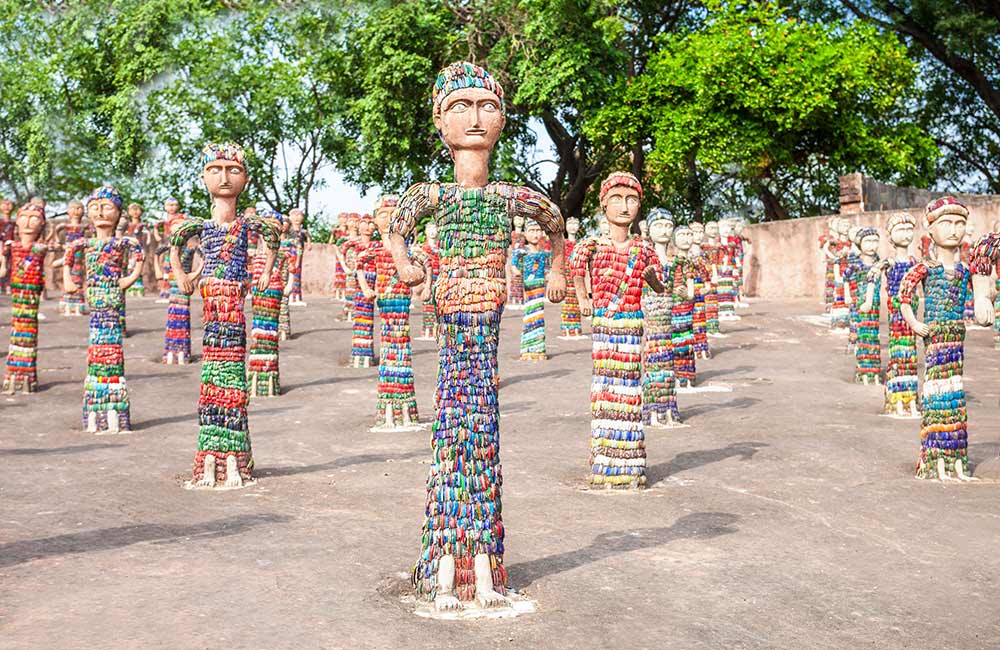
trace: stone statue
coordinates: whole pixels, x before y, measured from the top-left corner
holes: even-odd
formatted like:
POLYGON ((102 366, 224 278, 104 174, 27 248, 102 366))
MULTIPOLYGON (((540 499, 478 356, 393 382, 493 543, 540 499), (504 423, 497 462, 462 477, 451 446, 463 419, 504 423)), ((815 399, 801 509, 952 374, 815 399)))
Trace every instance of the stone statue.
POLYGON ((676 385, 673 366, 672 321, 673 295, 673 265, 668 256, 668 248, 673 232, 673 221, 663 209, 655 209, 648 212, 649 238, 654 246, 659 263, 663 269, 663 283, 668 290, 660 294, 650 291, 648 286, 644 287, 642 301, 644 335, 643 342, 643 357, 642 408, 644 425, 659 428, 679 427, 681 420, 676 399, 676 385))
POLYGON ((994 326, 994 347, 1000 350, 1000 220, 992 224, 992 231, 979 239, 971 253, 971 270, 973 274, 974 302, 974 309, 977 322, 984 327, 994 326), (995 271, 997 277, 995 281, 990 280, 995 271))
MULTIPOLYGON (((582 332, 580 309, 575 291, 568 291, 561 306, 560 315, 560 339, 570 340, 574 339, 587 338, 582 332)), ((565 257, 563 266, 567 280, 569 280, 569 271, 578 233, 580 228, 580 220, 574 217, 570 217, 565 220, 566 228, 565 257)))
POLYGON ((437 329, 436 321, 437 317, 434 301, 434 293, 433 289, 440 272, 440 262, 437 241, 437 225, 432 221, 425 226, 425 242, 419 247, 427 261, 426 276, 420 291, 420 298, 422 302, 422 333, 418 340, 435 340, 437 329))
MULTIPOLYGON (((884 413, 900 417, 919 417, 917 398, 917 361, 915 336, 900 311, 901 305, 898 294, 902 279, 918 261, 909 254, 909 247, 913 240, 916 221, 912 215, 901 212, 891 215, 887 223, 887 228, 894 251, 894 257, 875 263, 868 272, 864 302, 860 308, 861 313, 871 313, 873 321, 878 322, 880 305, 876 295, 880 278, 885 275, 889 329, 889 335, 885 387, 884 413)), ((917 297, 913 295, 911 305, 915 312, 917 304, 917 297)))
POLYGON ((512 282, 519 282, 524 288, 524 311, 520 351, 520 361, 541 361, 547 359, 545 340, 544 304, 547 278, 551 263, 551 253, 541 247, 542 230, 540 225, 532 221, 524 228, 525 246, 513 251, 511 259, 512 282))
POLYGON ((305 219, 305 212, 298 208, 294 208, 288 212, 288 220, 290 224, 286 237, 291 239, 295 245, 293 254, 289 260, 289 273, 291 285, 291 290, 289 294, 289 305, 294 306, 306 306, 302 294, 302 268, 306 244, 312 243, 308 228, 304 225, 305 219))
POLYGON ((822 260, 825 270, 824 309, 826 313, 830 312, 833 306, 835 289, 835 276, 836 244, 839 240, 837 229, 839 217, 831 217, 827 222, 827 231, 819 237, 819 246, 822 260))
MULTIPOLYGON (((400 200, 392 194, 381 197, 375 211, 375 222, 382 237, 382 241, 374 241, 359 258, 359 266, 367 272, 357 276, 364 295, 374 299, 378 307, 381 326, 381 335, 379 349, 379 377, 375 426, 370 430, 385 432, 414 430, 421 428, 415 394, 409 321, 410 317, 411 288, 400 279, 390 249, 382 243, 389 237, 390 216, 400 200), (375 281, 373 286, 367 282, 366 275, 374 275, 375 281)), ((421 258, 426 269, 428 260, 421 258)))
POLYGON ((363 276, 370 287, 376 281, 374 270, 361 265, 360 261, 367 249, 373 245, 372 237, 375 231, 375 223, 370 215, 365 214, 358 221, 359 236, 357 240, 348 244, 348 253, 354 252, 354 260, 348 255, 347 262, 355 277, 357 287, 352 304, 353 324, 351 362, 354 368, 370 368, 374 360, 374 296, 365 295, 359 281, 363 276))
POLYGON ((11 395, 20 390, 25 393, 34 393, 37 389, 37 360, 38 308, 44 284, 44 258, 53 247, 42 242, 46 221, 44 206, 32 202, 21 207, 16 215, 17 240, 3 242, 4 251, 0 258, 0 277, 9 277, 12 299, 12 322, 3 387, 4 393, 11 395))
MULTIPOLYGON (((120 222, 119 229, 120 233, 134 239, 142 249, 144 258, 149 247, 151 236, 148 228, 142 219, 143 211, 142 206, 136 203, 130 203, 127 208, 128 223, 120 222)), ((145 291, 143 274, 141 271, 132 285, 126 289, 126 296, 145 296, 145 291)), ((127 271, 131 275, 131 268, 127 271)))
MULTIPOLYGON (((14 211, 15 204, 12 200, 4 198, 0 198, 0 248, 4 249, 3 254, 6 258, 7 264, 6 268, 8 272, 11 271, 10 258, 10 249, 4 246, 6 242, 14 240, 16 227, 16 216, 12 216, 14 211)), ((0 294, 10 293, 9 278, 8 273, 0 273, 0 294)))
POLYGON ((203 336, 201 385, 198 408, 199 434, 191 487, 216 488, 240 488, 252 481, 253 461, 247 413, 245 298, 249 283, 247 259, 248 232, 258 230, 267 248, 264 266, 255 285, 259 291, 268 288, 278 246, 278 225, 257 216, 240 216, 237 212, 237 202, 248 181, 244 150, 235 143, 211 144, 204 148, 201 159, 201 178, 212 198, 211 219, 187 218, 173 228, 170 238, 171 264, 181 291, 189 296, 199 284, 203 301, 203 336), (204 261, 199 278, 184 271, 180 256, 186 244, 194 236, 200 237, 204 261))
POLYGON ((880 290, 881 275, 876 274, 870 278, 869 270, 879 261, 878 252, 880 241, 880 236, 876 228, 865 227, 857 230, 854 234, 854 242, 860 251, 844 272, 849 280, 848 286, 852 292, 848 297, 848 302, 852 305, 855 316, 856 339, 855 344, 856 370, 855 381, 864 384, 881 384, 881 354, 879 330, 879 308, 873 305, 881 303, 880 290))
POLYGON ((899 291, 902 315, 913 331, 925 341, 925 367, 921 435, 921 452, 917 470, 917 478, 946 480, 952 478, 972 480, 968 474, 966 401, 962 379, 965 331, 963 312, 967 293, 970 289, 969 270, 961 262, 955 263, 955 254, 961 243, 969 213, 962 203, 951 197, 944 197, 928 203, 924 219, 937 253, 937 260, 925 260, 913 266, 903 278, 899 291), (912 308, 917 285, 922 285, 925 301, 924 314, 925 322, 918 320, 912 308))
MULTIPOLYGON (((169 216, 163 223, 163 243, 158 249, 155 263, 161 274, 166 279, 168 287, 168 304, 164 337, 164 347, 162 362, 168 365, 185 365, 190 361, 191 355, 190 295, 181 290, 170 256, 170 247, 169 240, 175 230, 186 218, 179 210, 176 200, 169 200, 166 206, 169 216), (161 267, 159 260, 162 256, 164 261, 161 267)), ((203 260, 198 255, 198 241, 196 236, 186 241, 180 255, 181 268, 184 273, 197 276, 201 271, 203 260)))
POLYGON ((646 219, 642 219, 638 221, 638 226, 641 238, 649 239, 649 227, 646 219))
MULTIPOLYGON (((509 266, 507 279, 508 285, 508 299, 507 306, 514 309, 519 309, 523 307, 525 298, 523 282, 521 278, 513 273, 513 268, 509 266)), ((525 221, 524 217, 518 216, 513 216, 513 231, 511 234, 511 253, 524 247, 526 240, 524 232, 525 221)))
POLYGON ((65 249, 63 269, 64 283, 67 289, 75 291, 81 288, 74 280, 72 268, 75 255, 80 251, 85 259, 85 293, 90 312, 86 378, 83 405, 83 426, 90 433, 122 433, 130 431, 130 405, 125 375, 121 310, 125 302, 125 290, 134 283, 142 271, 143 251, 138 241, 130 237, 115 236, 121 213, 122 198, 113 186, 104 186, 93 190, 87 205, 96 204, 91 223, 95 231, 94 238, 77 238, 65 249))
POLYGON ((681 224, 675 227, 673 234, 673 241, 676 254, 671 267, 672 279, 672 337, 675 381, 678 388, 690 388, 694 386, 696 375, 696 367, 694 347, 693 316, 697 278, 710 273, 700 255, 694 252, 695 231, 689 226, 681 224))
POLYGON ((439 365, 432 439, 433 456, 427 484, 427 502, 421 554, 412 574, 419 597, 433 598, 438 610, 454 610, 473 598, 484 608, 505 605, 504 530, 502 522, 497 353, 500 319, 506 299, 506 271, 512 216, 537 220, 552 240, 552 266, 547 297, 559 303, 566 293, 563 276, 563 221, 558 208, 541 194, 511 184, 489 181, 488 161, 505 122, 503 92, 498 82, 478 65, 461 62, 442 69, 433 90, 433 119, 454 162, 454 183, 418 183, 405 192, 390 220, 388 242, 400 279, 412 287, 423 283, 426 270, 410 261, 405 239, 427 215, 437 223, 442 272, 434 288, 438 322, 439 365))
MULTIPOLYGON (((282 338, 279 332, 279 321, 283 298, 291 292, 292 286, 289 280, 288 254, 279 247, 279 252, 275 257, 268 284, 263 290, 257 286, 264 272, 268 257, 264 255, 255 255, 250 264, 252 322, 250 345, 247 357, 248 398, 280 396, 281 392, 280 381, 279 344, 282 338)), ((275 210, 265 209, 260 214, 260 219, 279 226, 283 231, 288 225, 283 216, 275 210)))
POLYGON ((626 172, 613 172, 601 183, 600 202, 609 224, 609 237, 580 241, 573 257, 574 284, 584 317, 592 314, 593 368, 591 392, 590 484, 595 487, 622 488, 641 488, 645 485, 646 454, 644 440, 642 405, 642 361, 643 315, 641 304, 643 282, 659 294, 665 290, 660 280, 662 267, 650 241, 630 234, 630 228, 639 213, 643 188, 636 177, 626 172), (585 276, 590 276, 593 298, 586 295, 585 276))
POLYGON ((93 221, 88 225, 83 222, 85 210, 83 203, 74 200, 67 203, 67 222, 56 226, 55 233, 56 240, 62 240, 64 249, 74 249, 74 256, 59 261, 59 266, 65 263, 69 263, 69 271, 72 284, 76 289, 72 291, 67 290, 65 281, 63 293, 60 299, 59 306, 60 313, 67 316, 80 316, 86 313, 87 307, 82 288, 85 272, 84 251, 73 244, 87 237, 88 229, 92 227, 93 221))

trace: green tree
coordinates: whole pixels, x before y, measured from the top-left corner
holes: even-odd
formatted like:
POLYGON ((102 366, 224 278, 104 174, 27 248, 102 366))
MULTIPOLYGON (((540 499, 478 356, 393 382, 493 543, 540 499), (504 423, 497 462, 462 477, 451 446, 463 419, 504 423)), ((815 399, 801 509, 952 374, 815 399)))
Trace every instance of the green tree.
POLYGON ((781 8, 771 2, 737 6, 713 3, 703 29, 662 37, 662 49, 651 57, 644 73, 620 88, 624 101, 608 105, 588 127, 593 136, 631 144, 645 132, 651 133, 651 147, 647 155, 647 176, 656 183, 687 197, 688 210, 699 216, 706 206, 705 192, 691 181, 701 182, 705 172, 741 183, 746 195, 758 199, 768 220, 836 210, 836 175, 861 170, 884 180, 916 185, 930 182, 936 150, 932 141, 908 113, 907 104, 914 81, 915 67, 899 44, 866 25, 815 24, 788 17, 781 8))

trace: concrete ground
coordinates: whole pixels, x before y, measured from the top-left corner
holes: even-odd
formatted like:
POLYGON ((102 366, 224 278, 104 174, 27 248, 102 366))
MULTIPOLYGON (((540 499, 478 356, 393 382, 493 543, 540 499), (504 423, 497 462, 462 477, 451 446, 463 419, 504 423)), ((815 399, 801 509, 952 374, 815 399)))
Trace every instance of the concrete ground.
MULTIPOLYGON (((41 393, 0 400, 0 648, 249 648, 451 648, 790 648, 997 648, 1000 644, 1000 558, 1000 485, 947 485, 913 480, 920 423, 880 417, 881 388, 853 385, 852 359, 844 354, 844 339, 798 317, 818 312, 815 301, 780 304, 758 302, 714 344, 716 358, 698 364, 702 380, 733 390, 679 396, 689 428, 647 432, 649 490, 630 494, 583 491, 588 445, 589 343, 556 339, 557 307, 548 305, 550 361, 535 366, 516 361, 520 312, 506 313, 501 351, 506 559, 511 585, 537 601, 539 612, 514 619, 449 622, 417 618, 400 599, 420 545, 429 433, 376 434, 366 431, 374 415, 375 370, 345 369, 351 328, 337 319, 341 306, 321 297, 292 312, 295 337, 282 347, 283 397, 252 403, 251 423, 259 484, 239 492, 186 491, 196 440, 197 368, 158 365, 166 307, 149 299, 130 299, 127 362, 135 432, 126 436, 93 436, 80 431, 87 320, 59 317, 53 300, 44 304, 39 357, 41 393)), ((995 458, 1000 450, 1000 353, 991 349, 989 331, 973 331, 967 368, 972 463, 995 458)), ((435 362, 432 342, 414 343, 421 415, 431 418, 435 362)), ((9 298, 0 298, 0 319, 9 320, 9 298)))

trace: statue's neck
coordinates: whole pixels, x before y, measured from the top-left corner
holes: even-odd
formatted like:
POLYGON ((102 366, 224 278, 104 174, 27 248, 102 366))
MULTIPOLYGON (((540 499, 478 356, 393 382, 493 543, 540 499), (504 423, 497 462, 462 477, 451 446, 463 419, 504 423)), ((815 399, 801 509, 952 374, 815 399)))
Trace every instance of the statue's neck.
POLYGON ((114 234, 115 226, 100 225, 100 226, 95 225, 95 231, 97 240, 106 241, 111 239, 114 234))
POLYGON ((654 244, 654 248, 661 263, 661 264, 665 264, 668 260, 667 246, 666 243, 656 242, 654 244))
POLYGON ((35 243, 36 243, 39 238, 41 233, 34 234, 28 233, 21 233, 19 236, 20 242, 22 247, 29 247, 35 243))
POLYGON ((567 236, 567 240, 571 242, 575 242, 576 241, 576 237, 575 233, 568 233, 567 236))
POLYGON ((479 188, 484 187, 488 184, 490 149, 462 149, 452 151, 454 166, 454 175, 456 183, 465 188, 479 188))
POLYGON ((909 260, 909 247, 900 245, 894 245, 895 251, 895 256, 897 260, 909 260))
POLYGON ((626 242, 630 239, 629 227, 615 224, 610 224, 609 235, 610 238, 614 243, 619 244, 626 242))
MULTIPOLYGON (((213 221, 218 224, 228 224, 234 222, 237 218, 237 197, 213 197, 212 214, 213 221)), ((170 217, 173 219, 176 215, 170 217)))

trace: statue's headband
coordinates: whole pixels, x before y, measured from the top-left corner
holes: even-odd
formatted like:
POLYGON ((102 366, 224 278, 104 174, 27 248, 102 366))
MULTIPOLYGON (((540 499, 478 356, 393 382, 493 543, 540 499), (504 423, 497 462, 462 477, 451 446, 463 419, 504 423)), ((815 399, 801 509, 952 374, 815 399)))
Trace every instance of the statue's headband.
POLYGON ((605 197, 610 190, 615 187, 620 186, 630 187, 636 191, 641 199, 643 192, 640 181, 631 173, 622 171, 617 171, 611 173, 602 183, 600 187, 600 203, 603 205, 605 197))
POLYGON ((87 199, 87 205, 92 201, 104 199, 109 199, 120 209, 122 205, 122 199, 117 189, 110 185, 105 185, 95 189, 87 199))
POLYGON ((222 160, 235 162, 246 169, 246 155, 244 150, 240 145, 230 142, 224 143, 208 143, 202 151, 201 158, 201 168, 215 161, 222 160))
POLYGON ((454 91, 466 88, 482 88, 495 94, 500 101, 501 111, 505 111, 503 100, 503 89, 499 82, 484 69, 476 64, 460 61, 451 64, 440 71, 435 83, 432 93, 432 100, 436 110, 441 105, 445 97, 454 91))
POLYGON ((947 196, 934 200, 927 204, 924 217, 925 225, 929 227, 933 223, 942 216, 948 214, 961 216, 967 219, 969 215, 968 208, 962 203, 953 197, 947 196))

